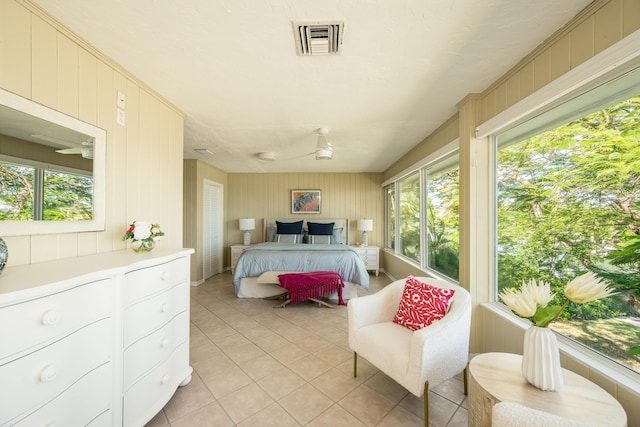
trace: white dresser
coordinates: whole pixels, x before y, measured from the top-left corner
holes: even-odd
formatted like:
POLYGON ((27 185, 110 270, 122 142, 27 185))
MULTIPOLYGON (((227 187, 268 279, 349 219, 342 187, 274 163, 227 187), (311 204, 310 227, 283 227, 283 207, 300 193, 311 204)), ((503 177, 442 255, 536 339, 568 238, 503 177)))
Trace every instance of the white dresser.
POLYGON ((141 254, 129 250, 9 268, 0 277, 0 385, 0 426, 11 425, 31 426, 42 425, 141 426, 151 419, 168 401, 179 386, 189 382, 192 370, 189 363, 189 268, 191 249, 167 250, 141 254))

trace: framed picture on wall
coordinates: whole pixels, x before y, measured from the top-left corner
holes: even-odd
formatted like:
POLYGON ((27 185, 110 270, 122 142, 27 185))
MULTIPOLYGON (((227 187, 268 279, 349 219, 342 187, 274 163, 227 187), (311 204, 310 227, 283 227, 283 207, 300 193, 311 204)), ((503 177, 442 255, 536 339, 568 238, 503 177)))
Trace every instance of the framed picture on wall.
POLYGON ((321 190, 291 190, 291 213, 321 213, 321 190))

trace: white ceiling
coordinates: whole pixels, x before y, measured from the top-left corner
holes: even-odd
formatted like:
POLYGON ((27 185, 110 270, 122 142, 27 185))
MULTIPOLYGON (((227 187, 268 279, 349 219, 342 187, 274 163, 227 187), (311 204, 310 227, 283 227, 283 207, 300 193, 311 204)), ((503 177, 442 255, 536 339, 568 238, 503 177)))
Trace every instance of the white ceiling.
POLYGON ((198 158, 226 172, 382 172, 456 112, 455 104, 468 94, 482 91, 590 3, 590 0, 263 0, 34 0, 38 5, 118 63, 186 113, 184 158, 198 158), (302 57, 296 54, 292 21, 324 21, 344 20, 344 40, 341 55, 302 57), (333 160, 315 160, 316 129, 329 127, 328 139, 334 146, 333 160), (256 159, 257 152, 274 151, 278 159, 272 163, 256 159), (214 155, 195 153, 194 148, 208 148, 214 155))

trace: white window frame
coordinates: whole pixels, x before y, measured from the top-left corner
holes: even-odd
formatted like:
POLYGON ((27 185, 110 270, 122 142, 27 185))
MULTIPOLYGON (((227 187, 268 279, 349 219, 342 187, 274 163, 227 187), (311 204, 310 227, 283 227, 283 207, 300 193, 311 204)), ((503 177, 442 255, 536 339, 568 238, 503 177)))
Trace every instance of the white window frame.
MULTIPOLYGON (((488 138, 492 147, 491 164, 494 184, 497 158, 497 144, 494 136, 531 119, 622 75, 632 70, 640 67, 640 30, 629 36, 600 53, 509 108, 476 127, 475 132, 476 138, 488 138)), ((561 351, 635 392, 640 394, 640 374, 613 361, 587 347, 557 333, 561 351)), ((497 191, 493 190, 492 214, 494 225, 492 232, 493 267, 491 285, 492 303, 485 304, 486 308, 510 322, 524 329, 528 327, 528 323, 509 312, 501 303, 497 302, 497 220, 496 203, 497 191)))

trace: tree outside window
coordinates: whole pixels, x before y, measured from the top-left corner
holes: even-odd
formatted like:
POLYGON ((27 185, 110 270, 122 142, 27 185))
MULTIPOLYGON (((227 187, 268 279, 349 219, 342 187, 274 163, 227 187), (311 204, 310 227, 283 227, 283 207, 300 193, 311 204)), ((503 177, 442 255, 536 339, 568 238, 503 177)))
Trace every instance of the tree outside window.
POLYGON ((497 159, 498 289, 516 287, 532 278, 549 282, 562 299, 561 287, 574 277, 588 271, 597 273, 619 291, 619 295, 585 305, 569 306, 560 322, 553 322, 554 329, 630 368, 640 372, 640 358, 633 354, 633 348, 640 346, 639 300, 640 294, 640 97, 634 97, 499 150, 497 159))

